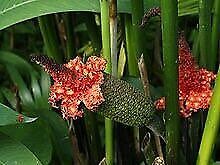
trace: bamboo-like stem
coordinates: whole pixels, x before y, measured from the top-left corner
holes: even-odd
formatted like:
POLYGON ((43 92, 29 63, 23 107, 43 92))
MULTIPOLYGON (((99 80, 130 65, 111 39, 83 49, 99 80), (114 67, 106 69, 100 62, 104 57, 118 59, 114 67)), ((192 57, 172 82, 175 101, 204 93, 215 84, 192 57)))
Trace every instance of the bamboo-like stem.
POLYGON ((72 57, 75 55, 74 38, 74 28, 73 24, 72 15, 71 13, 65 13, 63 16, 63 18, 65 26, 66 42, 66 56, 69 61, 71 58, 72 57))
MULTIPOLYGON (((133 55, 135 58, 139 58, 143 52, 143 43, 142 38, 143 35, 142 30, 139 26, 141 22, 141 20, 144 14, 144 9, 143 0, 131 0, 131 4, 132 8, 131 7, 132 15, 132 29, 133 41, 132 41, 134 53, 133 55)), ((134 138, 135 148, 138 158, 140 154, 140 135, 139 128, 134 128, 134 138)), ((137 62, 136 60, 135 62, 137 62)), ((136 72, 135 70, 134 72, 136 72)), ((137 72, 138 74, 138 71, 137 72)))
MULTIPOLYGON (((127 52, 128 64, 128 72, 130 76, 138 76, 138 70, 137 59, 135 49, 134 40, 133 31, 132 20, 130 16, 131 15, 125 15, 125 25, 126 43, 127 52)), ((136 153, 140 153, 140 141, 139 130, 138 128, 134 128, 133 131, 134 137, 134 141, 136 153)))
POLYGON ((219 35, 220 21, 219 17, 220 19, 220 0, 215 0, 214 5, 213 22, 212 26, 211 41, 211 52, 209 60, 209 64, 208 68, 214 71, 216 68, 218 53, 218 47, 219 35))
MULTIPOLYGON (((105 59, 106 59, 108 63, 107 62, 106 72, 111 73, 112 71, 111 57, 110 40, 110 28, 109 23, 110 19, 109 14, 109 1, 107 0, 100 0, 101 14, 101 21, 102 37, 103 55, 105 59)), ((114 139, 113 130, 114 126, 112 121, 111 120, 106 118, 105 121, 105 139, 106 157, 106 161, 107 165, 112 165, 114 162, 114 139)))
POLYGON ((56 60, 56 61, 61 63, 62 61, 62 57, 61 52, 59 48, 59 42, 56 30, 55 21, 53 15, 49 15, 45 16, 42 16, 38 18, 39 22, 39 24, 42 35, 46 49, 47 53, 48 56, 56 60))
POLYGON ((136 58, 140 58, 140 57, 143 52, 143 35, 142 28, 140 28, 141 21, 144 14, 144 7, 143 0, 131 0, 131 4, 132 8, 131 7, 132 15, 132 22, 133 28, 132 26, 133 32, 133 36, 134 36, 133 40, 135 55, 138 57, 136 58))
POLYGON ((207 62, 210 49, 211 31, 211 12, 212 2, 211 4, 210 0, 200 0, 199 3, 199 33, 200 39, 199 37, 200 43, 200 59, 199 63, 202 67, 206 67, 208 63, 207 62))
POLYGON ((177 37, 177 0, 167 0, 165 1, 161 1, 162 35, 163 48, 164 68, 164 84, 166 100, 166 110, 165 114, 166 124, 166 138, 167 142, 166 147, 166 163, 171 165, 172 164, 179 164, 180 140, 180 124, 178 100, 178 60, 177 37))
POLYGON ((111 42, 111 56, 112 70, 112 74, 114 77, 118 77, 118 71, 117 71, 118 69, 117 64, 118 66, 117 61, 117 0, 110 0, 110 26, 111 42))
POLYGON ((137 76, 138 74, 138 69, 137 60, 134 49, 133 40, 132 22, 131 17, 130 15, 126 14, 125 17, 125 28, 126 42, 126 46, 128 62, 128 71, 130 76, 137 76))
POLYGON ((213 95, 211 99, 211 102, 208 114, 206 121, 204 130, 200 147, 197 159, 197 165, 209 165, 210 163, 212 151, 213 151, 215 142, 219 128, 220 116, 220 111, 219 113, 220 108, 220 104, 219 100, 220 94, 220 67, 219 69, 215 83, 215 85, 213 95))
POLYGON ((103 55, 104 57, 107 61, 106 72, 111 73, 112 71, 111 57, 110 40, 110 30, 109 21, 110 23, 109 14, 109 1, 107 0, 100 0, 101 14, 101 27, 102 39, 103 55))

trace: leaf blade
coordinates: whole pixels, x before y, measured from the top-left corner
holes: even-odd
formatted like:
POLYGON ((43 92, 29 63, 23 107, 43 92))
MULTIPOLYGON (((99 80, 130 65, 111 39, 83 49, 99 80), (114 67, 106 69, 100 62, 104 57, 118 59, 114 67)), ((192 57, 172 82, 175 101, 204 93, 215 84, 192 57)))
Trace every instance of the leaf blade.
POLYGON ((15 140, 2 133, 0 133, 0 162, 4 162, 2 163, 6 165, 15 164, 31 164, 42 165, 42 164, 32 152, 22 144, 15 140))
MULTIPOLYGON (((18 118, 20 114, 19 113, 4 105, 0 103, 0 126, 3 126, 12 124, 16 124, 20 123, 18 119, 18 118)), ((22 116, 23 119, 22 123, 29 123, 34 121, 38 118, 33 118, 27 117, 23 115, 22 116)))

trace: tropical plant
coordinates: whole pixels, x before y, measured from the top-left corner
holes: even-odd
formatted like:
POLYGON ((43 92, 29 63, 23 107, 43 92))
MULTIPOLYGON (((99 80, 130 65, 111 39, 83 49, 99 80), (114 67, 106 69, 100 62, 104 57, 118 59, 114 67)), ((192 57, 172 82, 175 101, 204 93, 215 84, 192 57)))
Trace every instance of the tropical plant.
POLYGON ((219 75, 218 71, 219 53, 220 4, 219 0, 162 0, 70 0, 59 0, 55 1, 47 0, 0 0, 0 128, 0 164, 64 164, 159 164, 195 164, 199 165, 218 164, 219 143, 217 139, 219 124, 219 75), (33 62, 42 65, 40 67, 33 62))

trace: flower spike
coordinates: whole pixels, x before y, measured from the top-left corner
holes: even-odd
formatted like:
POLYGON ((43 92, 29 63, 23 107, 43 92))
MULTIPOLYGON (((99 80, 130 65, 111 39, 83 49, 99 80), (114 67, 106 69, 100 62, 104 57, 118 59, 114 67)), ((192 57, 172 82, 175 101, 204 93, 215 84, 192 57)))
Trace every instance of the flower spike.
POLYGON ((57 64, 51 59, 45 56, 32 56, 31 60, 41 65, 46 72, 50 74, 54 81, 54 84, 50 88, 50 93, 49 102, 54 108, 60 107, 62 112, 63 118, 67 119, 70 118, 77 119, 78 117, 82 117, 83 113, 82 109, 80 108, 80 104, 84 103, 85 107, 90 110, 93 110, 99 106, 104 100, 104 98, 102 94, 100 85, 104 83, 104 77, 102 72, 104 71, 106 65, 106 61, 102 58, 97 57, 93 56, 89 57, 85 65, 82 61, 80 57, 76 57, 75 59, 71 60, 66 64, 57 64))
MULTIPOLYGON (((200 110, 203 110, 208 109, 210 101, 212 94, 212 88, 211 84, 214 80, 216 76, 214 73, 202 68, 200 70, 194 59, 191 52, 188 44, 185 39, 183 35, 181 33, 178 44, 179 48, 178 54, 179 52, 179 69, 178 67, 179 73, 179 99, 180 113, 183 117, 187 118, 187 117, 191 116, 192 112, 196 112, 200 110)), ((165 99, 163 96, 162 98, 156 101, 155 104, 157 109, 165 109, 165 99)))

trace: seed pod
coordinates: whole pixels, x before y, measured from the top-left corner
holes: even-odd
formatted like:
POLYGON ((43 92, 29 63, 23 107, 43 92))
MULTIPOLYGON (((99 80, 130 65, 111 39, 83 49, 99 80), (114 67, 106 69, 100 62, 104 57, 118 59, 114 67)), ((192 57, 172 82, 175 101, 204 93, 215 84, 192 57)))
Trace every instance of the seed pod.
POLYGON ((144 94, 125 81, 117 79, 112 78, 110 75, 106 75, 108 76, 105 76, 105 81, 102 86, 101 86, 105 101, 103 102, 99 108, 99 109, 98 113, 112 120, 122 123, 126 125, 138 127, 142 127, 146 126, 155 132, 159 134, 162 134, 163 124, 161 120, 159 118, 155 113, 156 113, 154 105, 151 99, 150 98, 146 98, 144 94))

